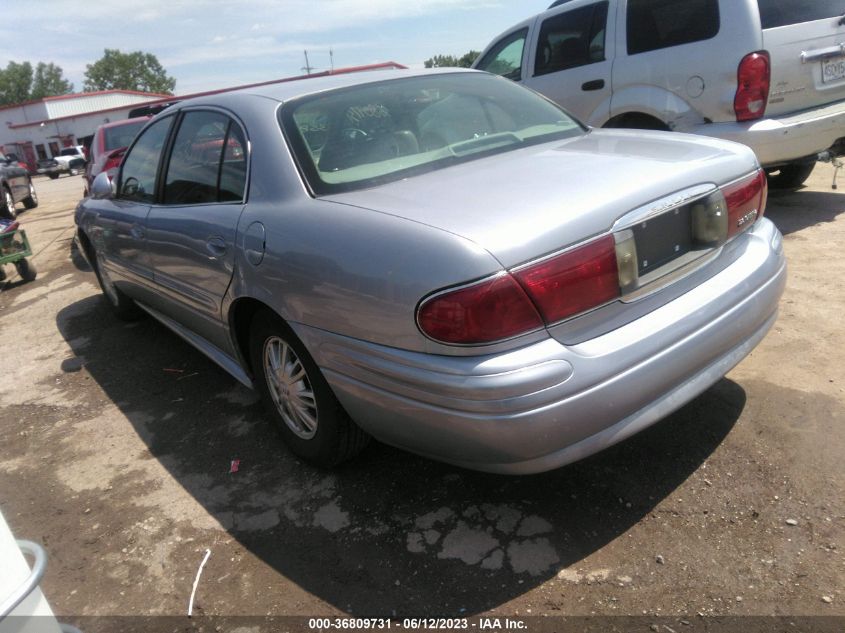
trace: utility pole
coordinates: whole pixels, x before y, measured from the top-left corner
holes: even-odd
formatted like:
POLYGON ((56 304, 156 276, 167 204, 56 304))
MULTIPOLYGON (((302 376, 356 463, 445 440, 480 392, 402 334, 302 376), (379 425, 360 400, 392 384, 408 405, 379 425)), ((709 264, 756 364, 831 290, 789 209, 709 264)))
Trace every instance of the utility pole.
POLYGON ((331 47, 329 51, 330 61, 330 69, 332 73, 334 69, 333 58, 333 51, 331 47))
POLYGON ((305 71, 307 73, 306 74, 310 75, 313 69, 309 62, 307 50, 305 50, 304 53, 305 61, 305 65, 301 70, 305 71))

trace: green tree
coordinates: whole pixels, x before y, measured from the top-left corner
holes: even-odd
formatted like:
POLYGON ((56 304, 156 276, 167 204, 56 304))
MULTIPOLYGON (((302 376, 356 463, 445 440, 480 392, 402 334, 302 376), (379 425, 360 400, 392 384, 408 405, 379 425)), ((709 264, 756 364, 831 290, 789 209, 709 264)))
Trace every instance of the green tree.
POLYGON ((73 84, 64 78, 62 68, 52 63, 47 63, 39 62, 36 67, 30 93, 30 99, 40 99, 44 97, 73 93, 73 84))
POLYGON ((471 50, 462 56, 458 57, 451 55, 436 55, 424 62, 425 68, 462 67, 466 69, 470 67, 480 54, 478 51, 471 50))
POLYGON ((24 102, 30 99, 30 89, 33 78, 33 69, 29 62, 18 63, 13 61, 9 61, 5 69, 0 70, 0 104, 5 105, 24 102))
POLYGON ((139 51, 124 53, 117 49, 105 49, 104 56, 94 63, 86 66, 84 91, 119 89, 172 94, 177 80, 167 74, 155 55, 139 51))

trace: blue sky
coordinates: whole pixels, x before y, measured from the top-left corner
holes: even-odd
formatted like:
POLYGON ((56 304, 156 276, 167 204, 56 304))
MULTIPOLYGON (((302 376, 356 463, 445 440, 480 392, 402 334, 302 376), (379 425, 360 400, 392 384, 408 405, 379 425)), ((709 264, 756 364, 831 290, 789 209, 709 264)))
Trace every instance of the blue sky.
POLYGON ((125 52, 140 50, 155 54, 176 81, 177 95, 301 74, 304 63, 303 50, 308 50, 311 65, 321 70, 330 67, 329 48, 333 50, 335 68, 393 60, 416 68, 436 53, 461 55, 471 49, 481 49, 496 35, 517 22, 545 9, 552 0, 414 0, 410 2, 387 0, 146 0, 139 3, 109 0, 2 0, 3 19, 0 23, 0 68, 9 61, 52 62, 59 65, 78 92, 83 86, 85 66, 101 57, 105 48, 117 48, 125 52))

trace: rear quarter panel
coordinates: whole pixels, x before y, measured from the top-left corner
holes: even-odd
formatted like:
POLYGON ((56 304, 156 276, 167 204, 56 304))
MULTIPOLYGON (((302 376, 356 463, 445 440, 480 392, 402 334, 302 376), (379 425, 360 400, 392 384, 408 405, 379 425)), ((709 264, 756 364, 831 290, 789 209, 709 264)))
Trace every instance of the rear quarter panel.
POLYGON ((248 201, 239 220, 234 277, 223 307, 225 316, 239 299, 249 297, 267 304, 285 320, 376 343, 417 351, 436 350, 452 354, 461 352, 428 340, 417 328, 415 318, 416 305, 427 294, 443 287, 478 279, 501 270, 501 265, 486 251, 464 238, 414 221, 379 212, 311 197, 301 178, 276 119, 275 105, 257 100, 248 108, 237 108, 251 138, 251 170, 248 201), (249 227, 259 221, 265 229, 265 255, 258 265, 251 264, 244 255, 244 240, 249 227))
POLYGON ((637 103, 648 109, 643 112, 658 117, 672 129, 685 131, 707 119, 717 122, 735 120, 733 100, 737 84, 737 70, 740 60, 747 54, 761 49, 763 45, 756 0, 724 0, 719 3, 720 29, 716 36, 709 39, 632 55, 628 55, 627 28, 628 0, 621 0, 617 18, 617 52, 613 70, 613 96, 611 106, 611 117, 637 111, 637 103))

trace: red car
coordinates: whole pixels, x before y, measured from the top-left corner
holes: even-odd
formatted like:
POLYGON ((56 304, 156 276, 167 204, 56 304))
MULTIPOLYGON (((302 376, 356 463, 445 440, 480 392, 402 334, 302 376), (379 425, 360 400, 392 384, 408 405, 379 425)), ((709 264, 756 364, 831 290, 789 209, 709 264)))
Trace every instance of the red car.
POLYGON ((90 146, 88 160, 85 170, 85 183, 84 196, 87 197, 94 178, 101 172, 106 171, 112 178, 117 171, 124 153, 142 127, 146 124, 150 117, 139 117, 103 124, 97 128, 90 146))

